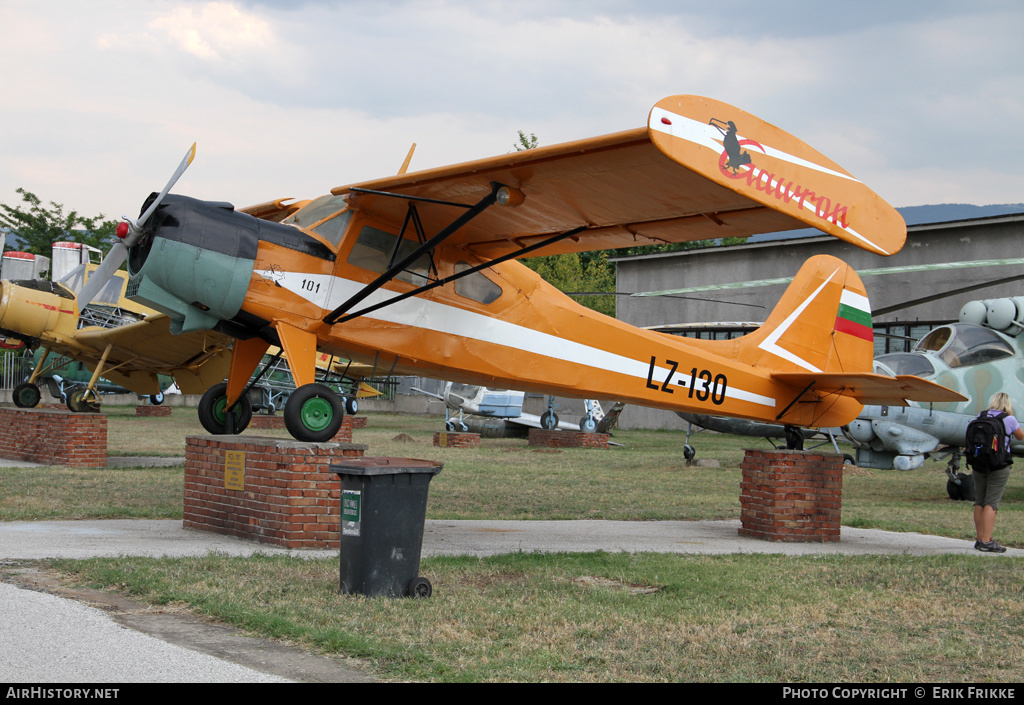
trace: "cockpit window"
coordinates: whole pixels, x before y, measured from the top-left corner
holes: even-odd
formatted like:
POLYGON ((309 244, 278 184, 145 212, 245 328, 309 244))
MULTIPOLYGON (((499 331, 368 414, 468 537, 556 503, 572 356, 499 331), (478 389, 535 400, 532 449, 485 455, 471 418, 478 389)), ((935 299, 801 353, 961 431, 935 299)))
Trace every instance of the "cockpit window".
POLYGON ((339 244, 351 217, 351 211, 346 210, 321 221, 312 228, 312 230, 336 246, 339 244))
POLYGON ((935 374, 934 367, 928 359, 922 355, 914 353, 894 353, 876 357, 876 361, 884 364, 897 375, 910 375, 926 377, 935 374))
POLYGON ((347 208, 347 204, 342 196, 327 195, 314 200, 290 216, 284 219, 282 223, 298 226, 304 228, 310 228, 320 221, 347 208))
MULTIPOLYGON (((478 271, 455 281, 455 291, 459 295, 484 304, 488 304, 498 299, 502 293, 501 288, 478 271)), ((456 273, 461 273, 471 268, 469 264, 460 261, 455 267, 456 273)))
MULTIPOLYGON (((125 285, 125 279, 123 273, 118 272, 113 275, 94 297, 93 301, 99 303, 106 303, 116 305, 120 304, 121 294, 125 285)), ((80 265, 72 270, 58 282, 76 296, 81 292, 85 279, 86 265, 80 265)))
POLYGON ((937 351, 940 358, 951 368, 976 365, 1014 355, 1012 346, 1000 337, 995 331, 979 325, 966 323, 957 323, 947 326, 943 326, 934 330, 918 343, 914 351, 937 351))
POLYGON ((83 264, 74 268, 58 282, 66 287, 77 296, 84 284, 84 278, 86 266, 83 264))
MULTIPOLYGON (((391 262, 398 262, 418 248, 416 242, 403 238, 399 243, 397 236, 370 226, 363 226, 357 239, 347 259, 348 263, 376 273, 384 273, 391 262)), ((427 254, 423 254, 414 261, 403 271, 397 274, 394 278, 419 286, 428 283, 430 259, 427 254)))

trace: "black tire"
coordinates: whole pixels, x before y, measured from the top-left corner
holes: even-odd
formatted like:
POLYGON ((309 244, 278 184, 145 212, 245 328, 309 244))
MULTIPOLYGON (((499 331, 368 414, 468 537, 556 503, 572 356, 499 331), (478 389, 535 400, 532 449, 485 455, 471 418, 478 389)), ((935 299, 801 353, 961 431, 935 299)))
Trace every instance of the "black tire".
MULTIPOLYGON (((226 383, 220 383, 208 389, 201 399, 198 408, 198 415, 200 422, 206 431, 215 435, 226 435, 228 431, 226 383)), ((243 395, 236 404, 233 412, 233 433, 238 434, 244 431, 252 420, 252 407, 247 395, 243 395)))
POLYGON ((696 453, 695 448, 688 444, 685 443, 683 451, 684 455, 684 459, 688 461, 693 459, 696 453))
POLYGON ((585 416, 580 419, 579 426, 581 431, 587 433, 595 433, 597 428, 597 423, 591 416, 585 416))
POLYGON ((289 396, 284 408, 284 417, 285 425, 290 434, 298 440, 308 442, 325 442, 331 440, 339 430, 344 417, 344 405, 338 394, 321 384, 312 383, 301 386, 289 396))
POLYGON ((553 430, 557 428, 559 421, 557 415, 553 412, 549 411, 545 411, 540 418, 540 423, 543 429, 548 430, 553 430))
POLYGON ((41 398, 41 393, 39 387, 33 383, 25 382, 16 386, 13 391, 12 396, 14 404, 20 408, 33 408, 38 405, 41 398))
POLYGON ((165 399, 163 392, 156 393, 158 394, 149 395, 149 400, 151 405, 158 405, 162 404, 165 399))
POLYGON ((89 398, 95 395, 95 393, 90 394, 88 388, 80 387, 73 390, 67 395, 66 404, 71 411, 78 413, 97 413, 100 409, 99 401, 89 398))
POLYGON ((349 397, 344 400, 345 405, 346 413, 350 415, 355 415, 358 411, 358 400, 354 397, 349 397))
POLYGON ((963 473, 957 473, 956 478, 959 482, 956 481, 951 478, 947 481, 947 493, 950 498, 957 501, 969 501, 973 502, 975 498, 974 476, 963 473))
POLYGON ((410 583, 407 591, 409 596, 415 598, 427 598, 431 596, 432 592, 432 586, 429 580, 423 577, 418 577, 413 579, 410 583))

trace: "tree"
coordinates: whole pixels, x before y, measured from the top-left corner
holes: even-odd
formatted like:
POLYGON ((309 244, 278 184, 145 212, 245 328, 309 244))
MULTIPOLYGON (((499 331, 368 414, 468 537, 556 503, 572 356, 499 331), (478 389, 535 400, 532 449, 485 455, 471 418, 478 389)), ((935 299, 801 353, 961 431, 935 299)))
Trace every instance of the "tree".
MULTIPOLYGON (((564 292, 596 292, 601 291, 614 292, 615 284, 615 271, 605 252, 585 252, 527 258, 521 260, 524 264, 538 273, 549 283, 564 292)), ((615 296, 580 297, 579 301, 582 305, 610 316, 615 316, 615 296)), ((534 133, 527 134, 520 129, 515 147, 516 151, 525 151, 539 146, 538 139, 534 133)))
POLYGON ((523 151, 535 148, 540 145, 535 134, 531 133, 527 136, 521 129, 518 133, 518 142, 514 145, 517 152, 518 151, 523 151))
MULTIPOLYGON (((63 205, 52 201, 46 208, 34 193, 18 187, 17 192, 21 197, 21 203, 17 205, 0 204, 0 227, 8 229, 19 241, 21 249, 36 255, 51 256, 53 243, 60 241, 72 241, 99 248, 105 253, 110 247, 110 241, 118 221, 108 220, 101 214, 91 217, 83 217, 75 210, 65 215, 63 205)), ((8 238, 7 246, 10 250, 12 244, 8 238)))

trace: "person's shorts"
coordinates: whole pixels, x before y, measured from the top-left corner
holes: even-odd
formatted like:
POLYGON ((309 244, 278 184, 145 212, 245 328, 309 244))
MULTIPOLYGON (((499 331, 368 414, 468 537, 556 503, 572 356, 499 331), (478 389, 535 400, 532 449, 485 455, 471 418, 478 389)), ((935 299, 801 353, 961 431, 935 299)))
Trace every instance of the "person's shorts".
POLYGON ((997 511, 1010 475, 1011 467, 1007 467, 987 474, 976 472, 972 473, 975 485, 975 494, 976 498, 974 504, 978 506, 990 506, 997 511))

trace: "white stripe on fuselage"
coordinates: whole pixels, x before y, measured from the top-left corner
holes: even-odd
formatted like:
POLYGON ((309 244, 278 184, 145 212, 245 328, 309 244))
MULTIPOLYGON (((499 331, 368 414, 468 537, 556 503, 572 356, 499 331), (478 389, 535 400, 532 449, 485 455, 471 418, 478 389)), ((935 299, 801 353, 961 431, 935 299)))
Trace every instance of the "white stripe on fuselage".
MULTIPOLYGON (((362 316, 372 319, 502 346, 576 364, 618 373, 646 381, 651 372, 650 363, 636 360, 485 315, 417 297, 412 297, 362 316)), ((365 284, 330 275, 258 270, 256 274, 269 280, 326 310, 332 310, 365 288, 365 284)), ((775 399, 729 386, 725 396, 774 408, 775 399)), ((379 288, 356 306, 357 310, 386 301, 398 294, 379 288)), ((674 385, 689 381, 690 371, 676 373, 667 384, 674 385)), ((668 375, 669 368, 655 367, 655 377, 660 385, 668 375)))

